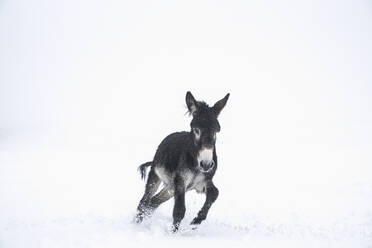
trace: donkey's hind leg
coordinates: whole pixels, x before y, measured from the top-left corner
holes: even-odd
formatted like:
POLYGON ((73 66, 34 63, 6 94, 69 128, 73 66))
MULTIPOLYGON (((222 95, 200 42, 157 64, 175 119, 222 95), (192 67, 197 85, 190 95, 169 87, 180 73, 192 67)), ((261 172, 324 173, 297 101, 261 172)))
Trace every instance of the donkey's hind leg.
POLYGON ((145 189, 145 192, 138 206, 137 211, 136 220, 134 220, 138 223, 142 222, 143 218, 147 215, 151 214, 151 208, 149 205, 151 198, 156 192, 161 182, 159 178, 153 169, 151 169, 149 173, 145 189))
POLYGON ((151 209, 153 211, 163 203, 171 198, 174 194, 174 190, 169 187, 165 186, 167 187, 164 188, 158 193, 152 197, 150 201, 149 206, 151 209))

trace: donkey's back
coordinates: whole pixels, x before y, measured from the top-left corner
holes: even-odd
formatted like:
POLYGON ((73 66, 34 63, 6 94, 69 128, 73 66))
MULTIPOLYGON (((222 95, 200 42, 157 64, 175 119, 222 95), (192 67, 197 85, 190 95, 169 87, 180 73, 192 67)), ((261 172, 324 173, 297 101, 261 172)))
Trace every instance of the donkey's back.
POLYGON ((177 132, 169 135, 161 142, 155 154, 153 162, 153 166, 157 167, 161 167, 165 168, 168 172, 173 172, 189 164, 193 164, 194 163, 192 155, 193 155, 192 138, 189 132, 177 132), (181 161, 182 159, 186 159, 186 161, 181 161))

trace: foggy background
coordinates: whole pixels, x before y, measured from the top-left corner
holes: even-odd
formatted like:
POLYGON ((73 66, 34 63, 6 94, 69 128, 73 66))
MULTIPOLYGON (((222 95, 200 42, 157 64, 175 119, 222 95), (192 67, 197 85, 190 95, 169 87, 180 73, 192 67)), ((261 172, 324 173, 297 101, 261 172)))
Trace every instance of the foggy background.
MULTIPOLYGON (((219 167, 214 182, 220 190, 220 198, 212 208, 210 218, 260 213, 278 218, 291 214, 319 223, 351 214, 371 218, 372 167, 372 74, 372 5, 370 1, 248 1, 43 1, 1 0, 0 5, 0 221, 31 221, 90 214, 100 216, 132 216, 145 187, 136 169, 143 162, 151 161, 158 145, 165 136, 176 131, 189 130, 190 117, 186 115, 185 93, 190 90, 196 98, 212 105, 228 93, 232 95, 220 116, 221 131, 217 136, 219 167)), ((163 209, 164 216, 171 217, 172 200, 163 209)), ((199 204, 191 215, 195 214, 204 198, 190 194, 199 204)))

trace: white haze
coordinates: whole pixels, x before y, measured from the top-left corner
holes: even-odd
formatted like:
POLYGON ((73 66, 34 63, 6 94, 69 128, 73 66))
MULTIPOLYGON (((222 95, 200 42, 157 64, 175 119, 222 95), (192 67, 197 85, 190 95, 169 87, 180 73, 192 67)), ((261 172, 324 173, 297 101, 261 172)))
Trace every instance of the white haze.
MULTIPOLYGON (((372 4, 368 1, 86 1, 2 0, 0 4, 0 224, 0 247, 121 247, 125 244, 142 247, 146 245, 183 242, 186 247, 195 243, 221 245, 271 247, 283 241, 283 246, 304 247, 368 247, 372 242, 372 73, 372 4), (144 188, 137 171, 137 166, 152 159, 157 146, 166 135, 174 131, 189 130, 190 117, 186 116, 185 95, 189 89, 197 99, 212 104, 230 92, 231 96, 220 116, 221 131, 217 136, 219 167, 214 181, 220 190, 220 195, 205 224, 193 234, 186 232, 175 239, 165 231, 171 224, 172 199, 160 208, 150 222, 141 227, 129 224, 144 188)), ((204 199, 201 195, 189 193, 184 229, 197 212, 204 199)))

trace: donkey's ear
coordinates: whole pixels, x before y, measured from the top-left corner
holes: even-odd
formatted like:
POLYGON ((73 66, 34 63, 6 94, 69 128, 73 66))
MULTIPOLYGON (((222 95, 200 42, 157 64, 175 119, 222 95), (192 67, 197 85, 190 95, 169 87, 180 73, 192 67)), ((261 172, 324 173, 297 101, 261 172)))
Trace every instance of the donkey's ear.
POLYGON ((192 116, 196 111, 197 109, 197 102, 189 90, 186 95, 186 103, 189 111, 192 116))
POLYGON ((224 98, 216 102, 213 107, 212 107, 217 116, 218 116, 224 107, 225 106, 230 94, 228 93, 224 98))

